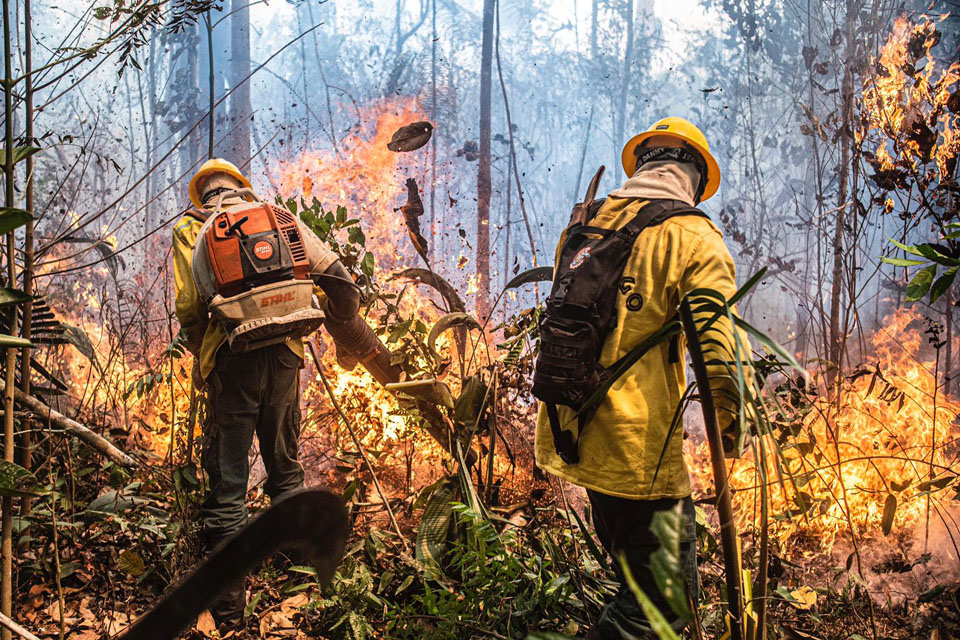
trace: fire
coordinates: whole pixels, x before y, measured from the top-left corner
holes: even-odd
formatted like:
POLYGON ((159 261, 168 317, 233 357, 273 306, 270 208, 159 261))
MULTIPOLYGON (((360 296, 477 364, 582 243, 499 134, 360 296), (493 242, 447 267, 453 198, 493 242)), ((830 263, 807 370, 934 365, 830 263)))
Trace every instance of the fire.
MULTIPOLYGON (((938 385, 938 363, 933 349, 923 344, 926 339, 915 313, 901 309, 886 318, 872 340, 872 366, 848 378, 841 391, 839 405, 826 395, 816 400, 787 444, 785 438, 778 447, 771 436, 764 437, 769 483, 771 535, 783 542, 803 534, 814 534, 820 550, 829 551, 852 527, 858 536, 880 537, 885 511, 893 513, 892 530, 904 532, 924 523, 951 519, 946 510, 953 491, 944 487, 956 474, 953 465, 957 449, 953 431, 960 409, 960 401, 945 395, 938 385)), ((752 452, 730 465, 730 477, 741 530, 751 529, 759 520, 759 470, 752 452)), ((698 487, 712 487, 706 444, 688 447, 688 459, 698 487)))
POLYGON ((948 162, 960 152, 960 118, 958 106, 954 104, 952 88, 960 79, 960 64, 954 63, 946 68, 937 64, 931 50, 941 39, 935 23, 925 17, 916 22, 904 16, 896 19, 890 37, 877 58, 872 60, 875 71, 863 86, 861 122, 855 133, 857 142, 864 143, 874 134, 880 134, 874 147, 875 167, 887 171, 899 166, 916 172, 921 160, 934 159, 941 179, 950 178, 948 162))

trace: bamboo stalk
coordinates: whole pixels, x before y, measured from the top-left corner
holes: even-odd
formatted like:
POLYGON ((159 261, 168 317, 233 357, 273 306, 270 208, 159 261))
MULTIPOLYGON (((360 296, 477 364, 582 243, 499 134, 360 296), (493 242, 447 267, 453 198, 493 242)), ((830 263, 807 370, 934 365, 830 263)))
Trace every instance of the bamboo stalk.
MULTIPOLYGON (((23 318, 22 337, 29 340, 32 333, 34 249, 34 183, 33 176, 34 166, 32 156, 28 156, 25 162, 26 183, 25 188, 25 210, 30 213, 30 218, 25 226, 25 235, 22 276, 22 288, 28 298, 23 305, 23 318)), ((32 45, 31 0, 24 0, 24 36, 25 88, 24 92, 25 104, 25 145, 33 146, 34 130, 32 58, 32 45)), ((32 439, 30 418, 22 419, 22 439, 22 460, 24 468, 30 470, 32 466, 32 439)), ((21 389, 24 393, 30 394, 31 382, 30 350, 25 348, 21 353, 20 363, 21 389)), ((21 503, 21 513, 27 517, 32 509, 32 499, 26 496, 21 503)))
MULTIPOLYGON (((5 179, 5 206, 13 209, 15 192, 13 122, 13 108, 12 99, 13 87, 11 61, 11 25, 9 0, 2 0, 4 41, 4 79, 5 149, 3 170, 5 179)), ((0 549, 0 613, 8 617, 12 612, 12 561, 13 557, 12 542, 13 531, 12 522, 13 499, 9 495, 2 498, 2 520, 0 524, 0 534, 2 538, 0 549)), ((15 445, 14 438, 14 401, 15 371, 18 353, 16 348, 7 348, 5 353, 4 432, 4 460, 14 462, 15 445)), ((7 286, 16 286, 15 235, 12 229, 6 237, 7 261, 7 286)), ((17 335, 17 314, 14 308, 10 315, 9 335, 17 335)), ((11 631, 5 627, 0 632, 1 640, 11 640, 11 631)))
POLYGON ((687 340, 692 365, 698 389, 713 470, 716 493, 716 507, 719 515, 728 601, 727 606, 730 619, 731 640, 743 640, 742 596, 743 592, 737 531, 733 515, 730 487, 728 482, 721 435, 706 365, 699 338, 696 324, 688 298, 684 297, 680 304, 680 317, 687 340))

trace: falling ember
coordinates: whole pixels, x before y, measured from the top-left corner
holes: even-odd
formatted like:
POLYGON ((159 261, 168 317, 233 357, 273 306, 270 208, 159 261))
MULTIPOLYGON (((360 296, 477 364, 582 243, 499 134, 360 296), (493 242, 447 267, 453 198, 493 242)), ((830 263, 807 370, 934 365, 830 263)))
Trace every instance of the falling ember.
MULTIPOLYGON (((881 537, 884 529, 902 532, 925 522, 929 512, 930 521, 951 520, 946 507, 955 491, 949 486, 956 477, 955 460, 958 445, 950 435, 960 412, 960 402, 938 390, 936 356, 922 358, 924 333, 905 327, 919 318, 909 311, 900 310, 885 319, 872 339, 874 366, 848 378, 843 387, 839 408, 828 396, 817 399, 788 442, 785 438, 778 448, 769 435, 765 437, 772 534, 782 542, 802 534, 815 534, 818 547, 827 552, 854 527, 858 536, 881 537)), ((759 519, 758 471, 752 452, 729 466, 740 526, 748 531, 759 519)), ((712 485, 705 444, 697 446, 688 445, 688 459, 697 486, 706 489, 712 485)))
POLYGON ((469 276, 467 289, 466 292, 467 295, 472 295, 478 293, 482 275, 478 273, 474 273, 469 276))

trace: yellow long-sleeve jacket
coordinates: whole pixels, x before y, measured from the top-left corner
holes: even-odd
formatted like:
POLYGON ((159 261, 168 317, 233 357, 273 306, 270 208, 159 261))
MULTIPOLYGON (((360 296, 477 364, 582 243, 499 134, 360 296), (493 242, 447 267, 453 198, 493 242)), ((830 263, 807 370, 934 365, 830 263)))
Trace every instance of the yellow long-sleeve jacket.
MULTIPOLYGON (((691 493, 687 469, 682 454, 682 425, 668 434, 686 384, 684 357, 670 359, 670 345, 666 343, 647 352, 625 375, 617 379, 579 439, 580 462, 569 466, 556 453, 546 410, 541 404, 536 431, 536 461, 541 468, 575 484, 612 496, 636 499, 681 498, 691 493)), ((676 314, 680 298, 695 288, 711 288, 730 298, 736 291, 734 263, 717 226, 706 217, 679 216, 641 231, 623 272, 634 284, 620 288, 616 304, 617 324, 604 343, 599 363, 607 368, 661 327, 676 314), (640 294, 643 304, 638 307, 634 294, 640 294)), ((704 349, 706 360, 734 362, 736 330, 740 336, 740 357, 750 375, 748 338, 725 318, 716 324, 704 349)), ((721 427, 735 428, 737 407, 729 398, 736 395, 736 386, 721 363, 709 367, 721 427)), ((590 225, 605 228, 620 228, 634 215, 646 199, 609 196, 590 225)), ((564 427, 576 431, 574 411, 560 405, 558 414, 564 427)))

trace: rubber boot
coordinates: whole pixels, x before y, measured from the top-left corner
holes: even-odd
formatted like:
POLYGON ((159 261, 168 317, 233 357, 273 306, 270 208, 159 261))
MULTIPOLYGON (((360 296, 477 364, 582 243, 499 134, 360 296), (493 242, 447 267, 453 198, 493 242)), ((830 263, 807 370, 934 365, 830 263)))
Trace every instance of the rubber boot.
POLYGON ((243 626, 243 615, 246 604, 244 582, 231 585, 220 593, 217 599, 210 607, 210 611, 215 621, 223 634, 233 630, 240 630, 243 626))

